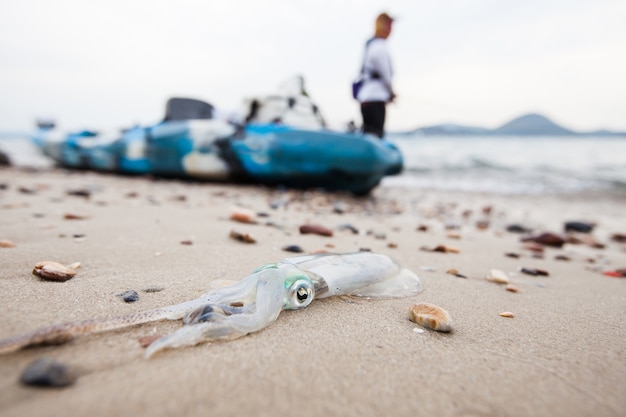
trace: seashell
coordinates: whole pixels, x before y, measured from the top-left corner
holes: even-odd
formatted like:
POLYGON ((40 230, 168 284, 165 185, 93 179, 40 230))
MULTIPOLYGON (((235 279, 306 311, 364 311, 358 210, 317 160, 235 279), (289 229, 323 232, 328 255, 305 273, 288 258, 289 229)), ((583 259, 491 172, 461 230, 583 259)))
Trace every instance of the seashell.
POLYGON ((237 231, 233 230, 232 229, 229 236, 233 239, 246 243, 256 243, 256 241, 253 237, 246 233, 241 233, 237 231))
POLYGON ((9 240, 3 240, 5 239, 1 240, 0 241, 0 247, 3 248, 13 248, 16 246, 15 243, 9 240))
POLYGON ((508 312, 502 312, 498 314, 502 317, 510 318, 514 318, 515 317, 514 313, 510 312, 506 311, 508 312))
POLYGON ((76 271, 61 264, 53 261, 43 261, 36 264, 32 272, 33 274, 42 278, 48 280, 63 282, 68 280, 72 278, 76 275, 76 271))
POLYGON ((66 266, 71 269, 76 270, 79 268, 80 268, 81 264, 80 262, 75 262, 66 266))
POLYGON ((243 223, 257 223, 256 218, 257 216, 255 212, 251 210, 239 207, 232 207, 230 214, 230 220, 231 220, 243 223))
POLYGON ((499 284, 507 284, 509 283, 509 279, 505 272, 502 271, 497 269, 491 269, 488 275, 485 276, 485 279, 491 282, 493 282, 499 284))
POLYGON ((71 385, 77 380, 78 375, 65 365, 50 358, 39 358, 30 364, 23 372, 20 377, 20 382, 25 385, 47 387, 63 387, 71 385))
POLYGON ((440 307, 430 303, 420 303, 412 306, 409 311, 409 319, 423 327, 442 332, 450 332, 452 329, 452 321, 448 312, 440 307))
POLYGON ((299 230, 301 234, 314 234, 331 237, 333 236, 333 231, 323 226, 314 224, 307 224, 300 226, 299 230))

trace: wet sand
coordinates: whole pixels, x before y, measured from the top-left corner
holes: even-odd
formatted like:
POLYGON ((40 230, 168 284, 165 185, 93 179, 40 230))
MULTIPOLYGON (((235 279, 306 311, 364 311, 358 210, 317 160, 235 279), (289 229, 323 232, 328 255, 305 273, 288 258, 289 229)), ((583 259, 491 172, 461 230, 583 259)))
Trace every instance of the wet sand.
POLYGON ((411 298, 377 300, 338 298, 317 300, 304 310, 282 312, 277 321, 262 331, 235 340, 166 351, 146 361, 139 337, 169 333, 180 326, 180 322, 160 322, 75 339, 65 345, 33 348, 0 356, 0 412, 1 416, 116 415, 166 416, 170 415, 341 416, 387 415, 404 416, 619 416, 626 408, 626 279, 606 277, 602 272, 626 267, 625 244, 610 240, 613 233, 626 233, 625 200, 607 196, 501 196, 436 192, 379 187, 367 200, 342 194, 269 189, 261 187, 167 181, 58 170, 34 172, 0 168, 0 239, 14 242, 14 248, 0 248, 0 339, 61 322, 123 314, 183 302, 205 293, 212 280, 243 278, 258 266, 292 255, 281 248, 294 243, 307 251, 351 252, 365 249, 389 255, 419 275, 426 290, 411 298), (565 220, 594 221, 597 225, 592 235, 604 248, 568 243, 562 248, 545 248, 541 259, 522 246, 521 235, 505 231, 514 222, 540 231, 562 233, 565 220), (19 384, 20 374, 33 360, 43 357, 54 358, 81 374, 74 385, 64 388, 35 388, 19 384), (407 319, 410 306, 418 302, 434 303, 448 311, 454 323, 451 334, 425 330, 407 319), (30 272, 42 260, 81 264, 75 277, 63 283, 43 281, 30 272), (236 223, 228 218, 234 205, 266 214, 255 224, 236 223), (483 278, 494 268, 507 273, 518 294, 483 278), (334 230, 333 237, 299 234, 299 225, 313 222, 334 230), (228 237, 232 230, 250 234, 257 242, 249 245, 228 237), (135 289, 141 299, 127 304, 116 294, 135 289), (533 276, 520 273, 520 267, 544 269, 550 276, 533 276), (459 253, 426 252, 439 244, 457 248, 459 253), (338 227, 344 223, 358 229, 358 235, 338 227), (504 311, 514 312, 514 319, 499 316, 504 311), (454 267, 463 278, 446 273, 454 267), (78 190, 89 197, 67 194, 78 190), (149 288, 163 288, 157 292, 144 292, 149 288), (66 220, 67 214, 84 219, 66 220))

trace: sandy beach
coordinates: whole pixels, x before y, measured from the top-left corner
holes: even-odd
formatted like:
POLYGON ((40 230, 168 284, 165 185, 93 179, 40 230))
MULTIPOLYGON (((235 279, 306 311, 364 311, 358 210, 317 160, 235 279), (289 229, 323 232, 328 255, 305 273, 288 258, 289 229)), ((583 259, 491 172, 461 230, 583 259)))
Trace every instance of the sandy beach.
POLYGON ((0 339, 62 322, 126 314, 192 300, 209 290, 211 281, 243 278, 258 266, 295 255, 282 249, 287 245, 300 245, 305 253, 370 251, 389 255, 420 276, 425 291, 407 298, 369 300, 341 297, 316 300, 304 310, 282 312, 276 322, 263 330, 232 341, 210 343, 162 352, 147 361, 139 338, 170 333, 181 326, 180 322, 162 321, 116 331, 79 337, 61 346, 36 347, 0 356, 0 416, 290 416, 621 416, 626 408, 626 279, 608 277, 604 272, 626 268, 626 245, 611 238, 616 234, 626 234, 625 196, 515 196, 451 193, 379 186, 368 198, 358 199, 346 194, 272 189, 257 186, 159 180, 60 170, 30 171, 4 167, 0 171, 0 239, 15 245, 0 249, 0 339), (19 377, 29 364, 40 357, 54 358, 80 375, 73 385, 62 388, 44 388, 21 385, 19 377), (520 238, 546 232, 562 234, 565 221, 583 221, 597 224, 591 236, 598 245, 566 243, 562 248, 526 249, 520 238), (407 318, 410 306, 424 301, 448 310, 453 322, 450 334, 424 329, 407 318), (47 260, 68 264, 81 262, 75 277, 65 282, 44 281, 30 273, 38 262, 47 260), (238 223, 229 218, 233 206, 260 212, 257 224, 238 223), (493 268, 506 272, 517 293, 484 278, 493 268), (333 229, 333 237, 299 233, 299 225, 315 223, 333 229), (229 237, 232 230, 251 235, 257 243, 243 243, 229 237), (127 304, 116 294, 136 290, 140 300, 127 304), (513 223, 533 229, 528 236, 506 230, 513 223), (521 274, 520 268, 545 270, 549 276, 521 274), (459 250, 447 253, 428 250, 440 245, 459 250), (359 231, 354 233, 339 226, 348 224, 359 231), (499 316, 503 312, 514 312, 513 318, 499 316), (463 278, 446 272, 455 268, 463 278))

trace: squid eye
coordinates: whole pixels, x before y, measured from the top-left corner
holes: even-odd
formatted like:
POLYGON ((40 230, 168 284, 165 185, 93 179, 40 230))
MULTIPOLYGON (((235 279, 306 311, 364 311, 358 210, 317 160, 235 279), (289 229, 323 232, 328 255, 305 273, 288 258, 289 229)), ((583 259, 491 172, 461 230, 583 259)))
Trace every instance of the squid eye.
POLYGON ((314 288, 312 282, 307 278, 300 278, 293 282, 288 288, 285 301, 285 309, 296 309, 308 306, 312 301, 314 297, 314 288))

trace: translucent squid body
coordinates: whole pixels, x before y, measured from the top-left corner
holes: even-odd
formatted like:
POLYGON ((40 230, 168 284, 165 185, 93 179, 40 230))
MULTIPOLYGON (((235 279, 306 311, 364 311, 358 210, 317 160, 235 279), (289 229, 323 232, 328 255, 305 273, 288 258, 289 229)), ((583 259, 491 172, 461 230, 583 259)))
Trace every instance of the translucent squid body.
POLYGON ((276 264, 267 264, 256 269, 252 274, 230 286, 216 289, 194 300, 172 306, 111 318, 93 319, 56 325, 0 341, 0 354, 12 352, 29 346, 65 343, 77 335, 102 332, 165 319, 174 320, 183 319, 184 326, 171 334, 159 338, 148 347, 145 354, 147 358, 164 349, 195 345, 204 342, 236 338, 263 329, 275 321, 282 310, 300 309, 309 305, 313 300, 338 295, 348 295, 362 297, 404 297, 418 294, 422 289, 421 281, 413 272, 403 268, 386 255, 363 252, 344 254, 321 254, 288 258, 276 264))

